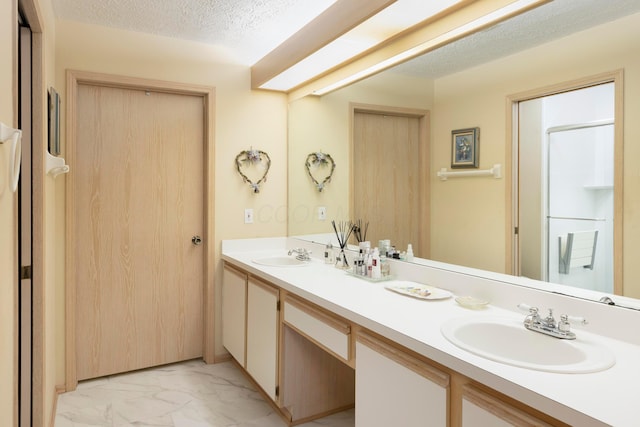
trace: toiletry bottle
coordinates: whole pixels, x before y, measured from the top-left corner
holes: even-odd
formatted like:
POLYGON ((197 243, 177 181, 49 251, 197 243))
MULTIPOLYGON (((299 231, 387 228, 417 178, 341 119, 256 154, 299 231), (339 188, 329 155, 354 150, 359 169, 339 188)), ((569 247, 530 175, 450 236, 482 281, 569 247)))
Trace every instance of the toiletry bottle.
POLYGON ((391 246, 391 247, 387 255, 389 259, 399 259, 400 257, 400 255, 398 251, 397 253, 395 246, 391 246))
POLYGON ((335 259, 334 255, 333 246, 331 242, 328 242, 326 246, 324 254, 324 259, 326 264, 333 264, 335 263, 335 259))
POLYGON ((381 277, 385 277, 390 275, 390 264, 388 258, 385 254, 381 254, 380 257, 380 261, 381 277))
POLYGON ((367 254, 366 261, 366 275, 367 277, 371 277, 372 273, 372 255, 369 251, 367 254))
POLYGON ((379 254, 381 255, 386 253, 387 249, 386 244, 386 240, 382 239, 380 241, 379 239, 378 246, 379 254))
POLYGON ((381 266, 380 264, 381 262, 378 248, 375 248, 374 251, 372 258, 372 262, 371 277, 373 279, 380 279, 381 277, 381 266))
POLYGON ((369 257, 369 251, 370 250, 366 249, 363 251, 361 263, 360 270, 359 274, 362 276, 367 276, 368 272, 367 267, 367 261, 369 257))
POLYGON ((406 255, 406 261, 410 262, 413 261, 414 256, 412 246, 413 245, 409 243, 407 248, 406 255))

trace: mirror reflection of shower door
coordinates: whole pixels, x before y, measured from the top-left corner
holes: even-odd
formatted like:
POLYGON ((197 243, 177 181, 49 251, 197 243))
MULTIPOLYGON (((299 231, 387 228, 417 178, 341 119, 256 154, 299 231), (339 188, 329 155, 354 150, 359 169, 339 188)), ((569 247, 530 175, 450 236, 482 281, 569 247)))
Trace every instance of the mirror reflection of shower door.
POLYGON ((554 127, 547 130, 547 174, 546 223, 547 281, 577 287, 613 293, 613 223, 614 205, 613 176, 614 128, 612 120, 554 127), (564 273, 560 273, 560 238, 564 239, 569 233, 597 231, 593 264, 593 270, 580 265, 574 266, 564 273))

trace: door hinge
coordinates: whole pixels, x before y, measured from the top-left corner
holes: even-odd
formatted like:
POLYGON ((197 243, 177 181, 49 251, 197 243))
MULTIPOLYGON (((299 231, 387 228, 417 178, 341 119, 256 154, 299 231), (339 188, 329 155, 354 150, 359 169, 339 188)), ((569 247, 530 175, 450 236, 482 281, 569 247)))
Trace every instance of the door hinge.
POLYGON ((279 397, 279 386, 276 386, 275 389, 275 396, 278 397, 279 397))
POLYGON ((519 227, 515 226, 517 227, 514 227, 514 233, 515 235, 519 235, 519 227))
POLYGON ((277 301, 277 311, 280 311, 281 309, 281 302, 279 301, 277 301))
POLYGON ((28 265, 29 266, 22 266, 20 269, 20 280, 27 279, 31 279, 32 277, 32 266, 28 265))

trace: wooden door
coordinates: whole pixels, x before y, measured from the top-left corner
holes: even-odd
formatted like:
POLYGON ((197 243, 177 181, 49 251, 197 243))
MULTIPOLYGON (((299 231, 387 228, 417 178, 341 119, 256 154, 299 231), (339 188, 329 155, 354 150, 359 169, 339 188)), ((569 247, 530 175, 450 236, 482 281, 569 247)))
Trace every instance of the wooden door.
POLYGON ((430 220, 422 211, 422 205, 427 182, 423 182, 421 170, 424 147, 421 147, 420 128, 420 118, 412 116, 383 114, 366 112, 355 112, 354 117, 353 182, 354 218, 369 222, 367 237, 373 246, 377 246, 380 239, 390 239, 397 250, 404 251, 411 242, 415 256, 427 257, 426 251, 421 247, 424 237, 422 232, 423 222, 430 220))
POLYGON ((73 245, 76 294, 75 314, 76 372, 79 380, 200 357, 203 352, 204 247, 192 244, 192 235, 204 236, 203 194, 204 152, 204 110, 202 97, 86 84, 79 84, 77 94, 76 138, 73 171, 75 185, 73 211, 74 234, 67 244, 73 245))

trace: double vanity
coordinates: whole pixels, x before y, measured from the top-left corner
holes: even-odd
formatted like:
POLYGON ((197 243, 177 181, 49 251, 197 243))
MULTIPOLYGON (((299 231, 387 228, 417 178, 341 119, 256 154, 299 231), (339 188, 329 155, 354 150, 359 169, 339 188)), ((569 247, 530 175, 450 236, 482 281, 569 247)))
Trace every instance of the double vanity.
POLYGON ((631 426, 640 424, 640 409, 636 400, 640 390, 640 338, 634 329, 640 320, 640 312, 562 295, 555 289, 538 289, 522 285, 526 280, 424 260, 418 264, 391 260, 392 280, 376 282, 357 277, 322 261, 323 246, 294 238, 271 238, 223 241, 222 313, 223 345, 289 424, 295 425, 355 406, 356 427, 401 426, 531 426, 536 425, 631 426), (556 338, 525 328, 524 320, 548 321, 548 309, 554 309, 554 328, 575 334, 575 339, 556 338), (442 292, 438 298, 413 297, 392 291, 394 283, 426 284, 442 292), (304 262, 289 254, 292 247, 311 251, 311 259, 304 262), (471 307, 467 302, 484 300, 490 304, 471 307), (526 312, 518 310, 518 304, 525 304, 526 312), (539 307, 539 316, 530 307, 539 307))

